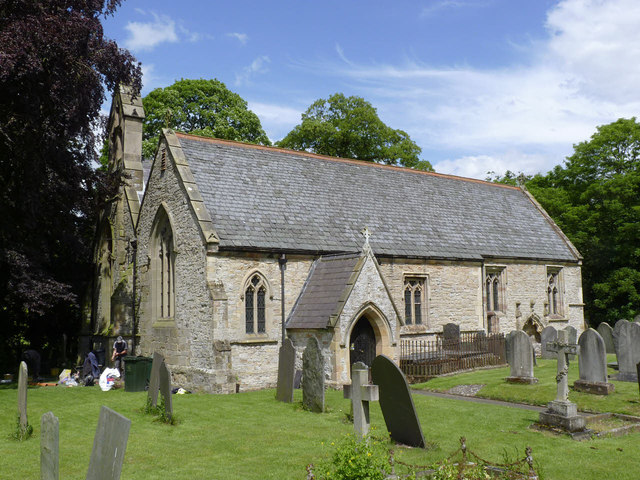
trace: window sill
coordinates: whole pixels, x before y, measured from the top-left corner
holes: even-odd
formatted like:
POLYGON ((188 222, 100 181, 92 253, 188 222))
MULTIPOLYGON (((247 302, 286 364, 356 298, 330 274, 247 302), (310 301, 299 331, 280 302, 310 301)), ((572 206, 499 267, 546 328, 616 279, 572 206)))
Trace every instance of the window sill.
POLYGON ((567 322, 569 321, 568 318, 565 318, 561 316, 550 316, 546 318, 549 323, 554 323, 567 322))
POLYGON ((266 335, 262 336, 251 338, 247 338, 239 340, 231 341, 230 342, 231 345, 263 345, 278 344, 278 340, 270 339, 266 335))
POLYGON ((161 318, 155 321, 152 325, 153 328, 176 328, 176 324, 174 319, 172 318, 161 318))

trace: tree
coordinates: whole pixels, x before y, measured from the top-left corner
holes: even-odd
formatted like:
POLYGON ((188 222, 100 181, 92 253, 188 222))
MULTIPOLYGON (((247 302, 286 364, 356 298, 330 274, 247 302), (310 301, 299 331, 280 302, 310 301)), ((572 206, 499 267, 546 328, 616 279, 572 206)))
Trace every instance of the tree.
POLYGON ((106 181, 93 168, 96 157, 94 132, 99 122, 100 107, 105 97, 104 86, 113 91, 120 82, 140 87, 140 67, 131 55, 103 36, 101 18, 114 13, 121 0, 92 1, 82 0, 0 1, 0 210, 0 316, 2 332, 0 364, 15 366, 19 350, 27 345, 50 352, 60 342, 63 333, 71 335, 76 331, 80 316, 78 300, 89 272, 90 250, 96 210, 106 181))
POLYGON ((197 80, 183 79, 168 87, 155 89, 142 99, 146 117, 143 129, 143 156, 148 159, 154 155, 161 129, 166 127, 203 136, 267 145, 271 144, 261 125, 259 118, 249 109, 246 101, 237 94, 227 89, 225 84, 216 79, 210 80, 197 80))
POLYGON ((383 123, 378 116, 375 108, 363 98, 355 96, 346 97, 341 93, 336 93, 327 100, 320 99, 313 103, 302 116, 302 122, 276 144, 281 147, 302 150, 326 155, 370 161, 393 165, 400 165, 421 170, 434 171, 429 161, 419 159, 421 149, 412 141, 407 133, 401 130, 394 130, 383 123))
POLYGON ((546 175, 537 175, 527 183, 527 187, 568 236, 584 257, 583 275, 585 311, 591 325, 596 325, 602 321, 614 322, 621 318, 631 319, 640 312, 640 125, 635 118, 618 120, 608 125, 600 126, 590 140, 574 145, 574 153, 568 158, 563 166, 558 166, 546 175))

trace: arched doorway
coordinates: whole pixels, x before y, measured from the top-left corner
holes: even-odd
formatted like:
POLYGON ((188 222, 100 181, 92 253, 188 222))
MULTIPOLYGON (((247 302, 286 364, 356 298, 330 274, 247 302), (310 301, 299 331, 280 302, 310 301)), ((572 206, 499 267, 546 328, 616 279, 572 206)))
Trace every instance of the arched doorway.
POLYGON ((361 316, 351 331, 349 342, 350 358, 350 366, 357 362, 361 362, 370 367, 376 356, 376 335, 373 327, 367 316, 361 316))

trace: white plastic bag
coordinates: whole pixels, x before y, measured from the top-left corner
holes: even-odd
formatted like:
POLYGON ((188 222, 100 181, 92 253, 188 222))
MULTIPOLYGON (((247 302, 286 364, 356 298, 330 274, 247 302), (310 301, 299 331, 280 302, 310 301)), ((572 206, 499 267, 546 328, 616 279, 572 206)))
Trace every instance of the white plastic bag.
POLYGON ((113 387, 115 378, 120 378, 120 372, 116 369, 106 368, 102 373, 99 380, 99 385, 102 391, 109 391, 113 387))

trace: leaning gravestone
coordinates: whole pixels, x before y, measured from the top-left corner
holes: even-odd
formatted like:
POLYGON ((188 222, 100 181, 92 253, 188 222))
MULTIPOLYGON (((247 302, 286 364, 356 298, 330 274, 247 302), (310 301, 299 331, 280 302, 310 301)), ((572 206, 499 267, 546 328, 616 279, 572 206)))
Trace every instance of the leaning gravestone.
POLYGON ((640 324, 621 320, 616 323, 614 330, 615 334, 616 350, 619 372, 616 379, 620 381, 625 381, 634 382, 638 381, 637 370, 636 364, 640 361, 640 324))
POLYGON ((101 410, 93 445, 92 453, 86 480, 119 480, 121 474, 128 437, 131 424, 131 420, 112 410, 104 405, 101 410))
POLYGON ((352 365, 351 372, 351 385, 344 385, 343 393, 344 398, 351 399, 352 405, 354 431, 360 440, 368 434, 370 426, 369 403, 370 402, 379 400, 379 389, 377 385, 368 384, 369 368, 362 362, 357 362, 352 365))
POLYGON ((506 381, 512 383, 525 383, 530 384, 537 383, 538 379, 533 376, 533 349, 530 338, 523 330, 514 331, 509 335, 510 351, 510 376, 506 378, 506 381))
POLYGON ((547 343, 551 343, 557 341, 557 330, 552 326, 547 326, 542 330, 541 335, 541 354, 542 358, 547 359, 552 359, 557 358, 557 354, 553 352, 548 352, 546 348, 547 343))
MULTIPOLYGON (((568 336, 568 340, 569 344, 573 345, 577 344, 577 341, 578 337, 576 328, 572 326, 568 326, 563 329, 567 332, 568 336)), ((571 360, 575 359, 575 355, 571 354, 568 358, 571 360)))
POLYGON ((277 388, 276 395, 276 399, 279 401, 289 403, 293 402, 294 385, 295 375, 295 361, 296 351, 290 338, 285 338, 279 351, 277 388))
POLYGON ((613 384, 607 382, 607 370, 605 344, 603 339, 596 330, 590 328, 584 331, 580 336, 578 342, 580 354, 579 355, 579 379, 573 383, 575 389, 589 393, 601 395, 607 395, 613 392, 614 388, 613 384))
POLYGON ((307 409, 314 412, 324 412, 324 398, 325 394, 324 387, 325 380, 324 367, 324 358, 322 354, 318 340, 314 337, 310 337, 307 343, 303 356, 303 376, 302 380, 303 400, 303 406, 307 409))
POLYGON ((403 373, 393 361, 384 355, 378 355, 372 363, 372 375, 373 383, 379 385, 379 399, 386 426, 391 436, 396 442, 415 447, 425 447, 425 442, 421 427, 407 381, 403 373))
POLYGON ((22 361, 19 366, 18 385, 18 405, 19 419, 20 437, 24 436, 28 429, 27 404, 27 387, 28 371, 26 363, 22 361))
POLYGON ((606 353, 608 354, 615 353, 615 349, 613 339, 613 329, 609 324, 605 322, 601 322, 597 328, 597 332, 599 333, 603 340, 605 345, 606 353))
POLYGON ((59 480, 59 422, 52 412, 48 412, 42 415, 41 420, 40 449, 40 476, 41 480, 59 480))
POLYGON ((153 356, 152 365, 149 383, 148 397, 150 401, 152 407, 156 408, 160 384, 160 370, 161 366, 164 362, 164 358, 160 353, 154 352, 153 356))
POLYGON ((164 401, 164 408, 166 416, 170 419, 173 413, 172 406, 171 379, 171 375, 169 370, 165 362, 163 361, 160 368, 159 375, 159 390, 163 397, 164 401))

